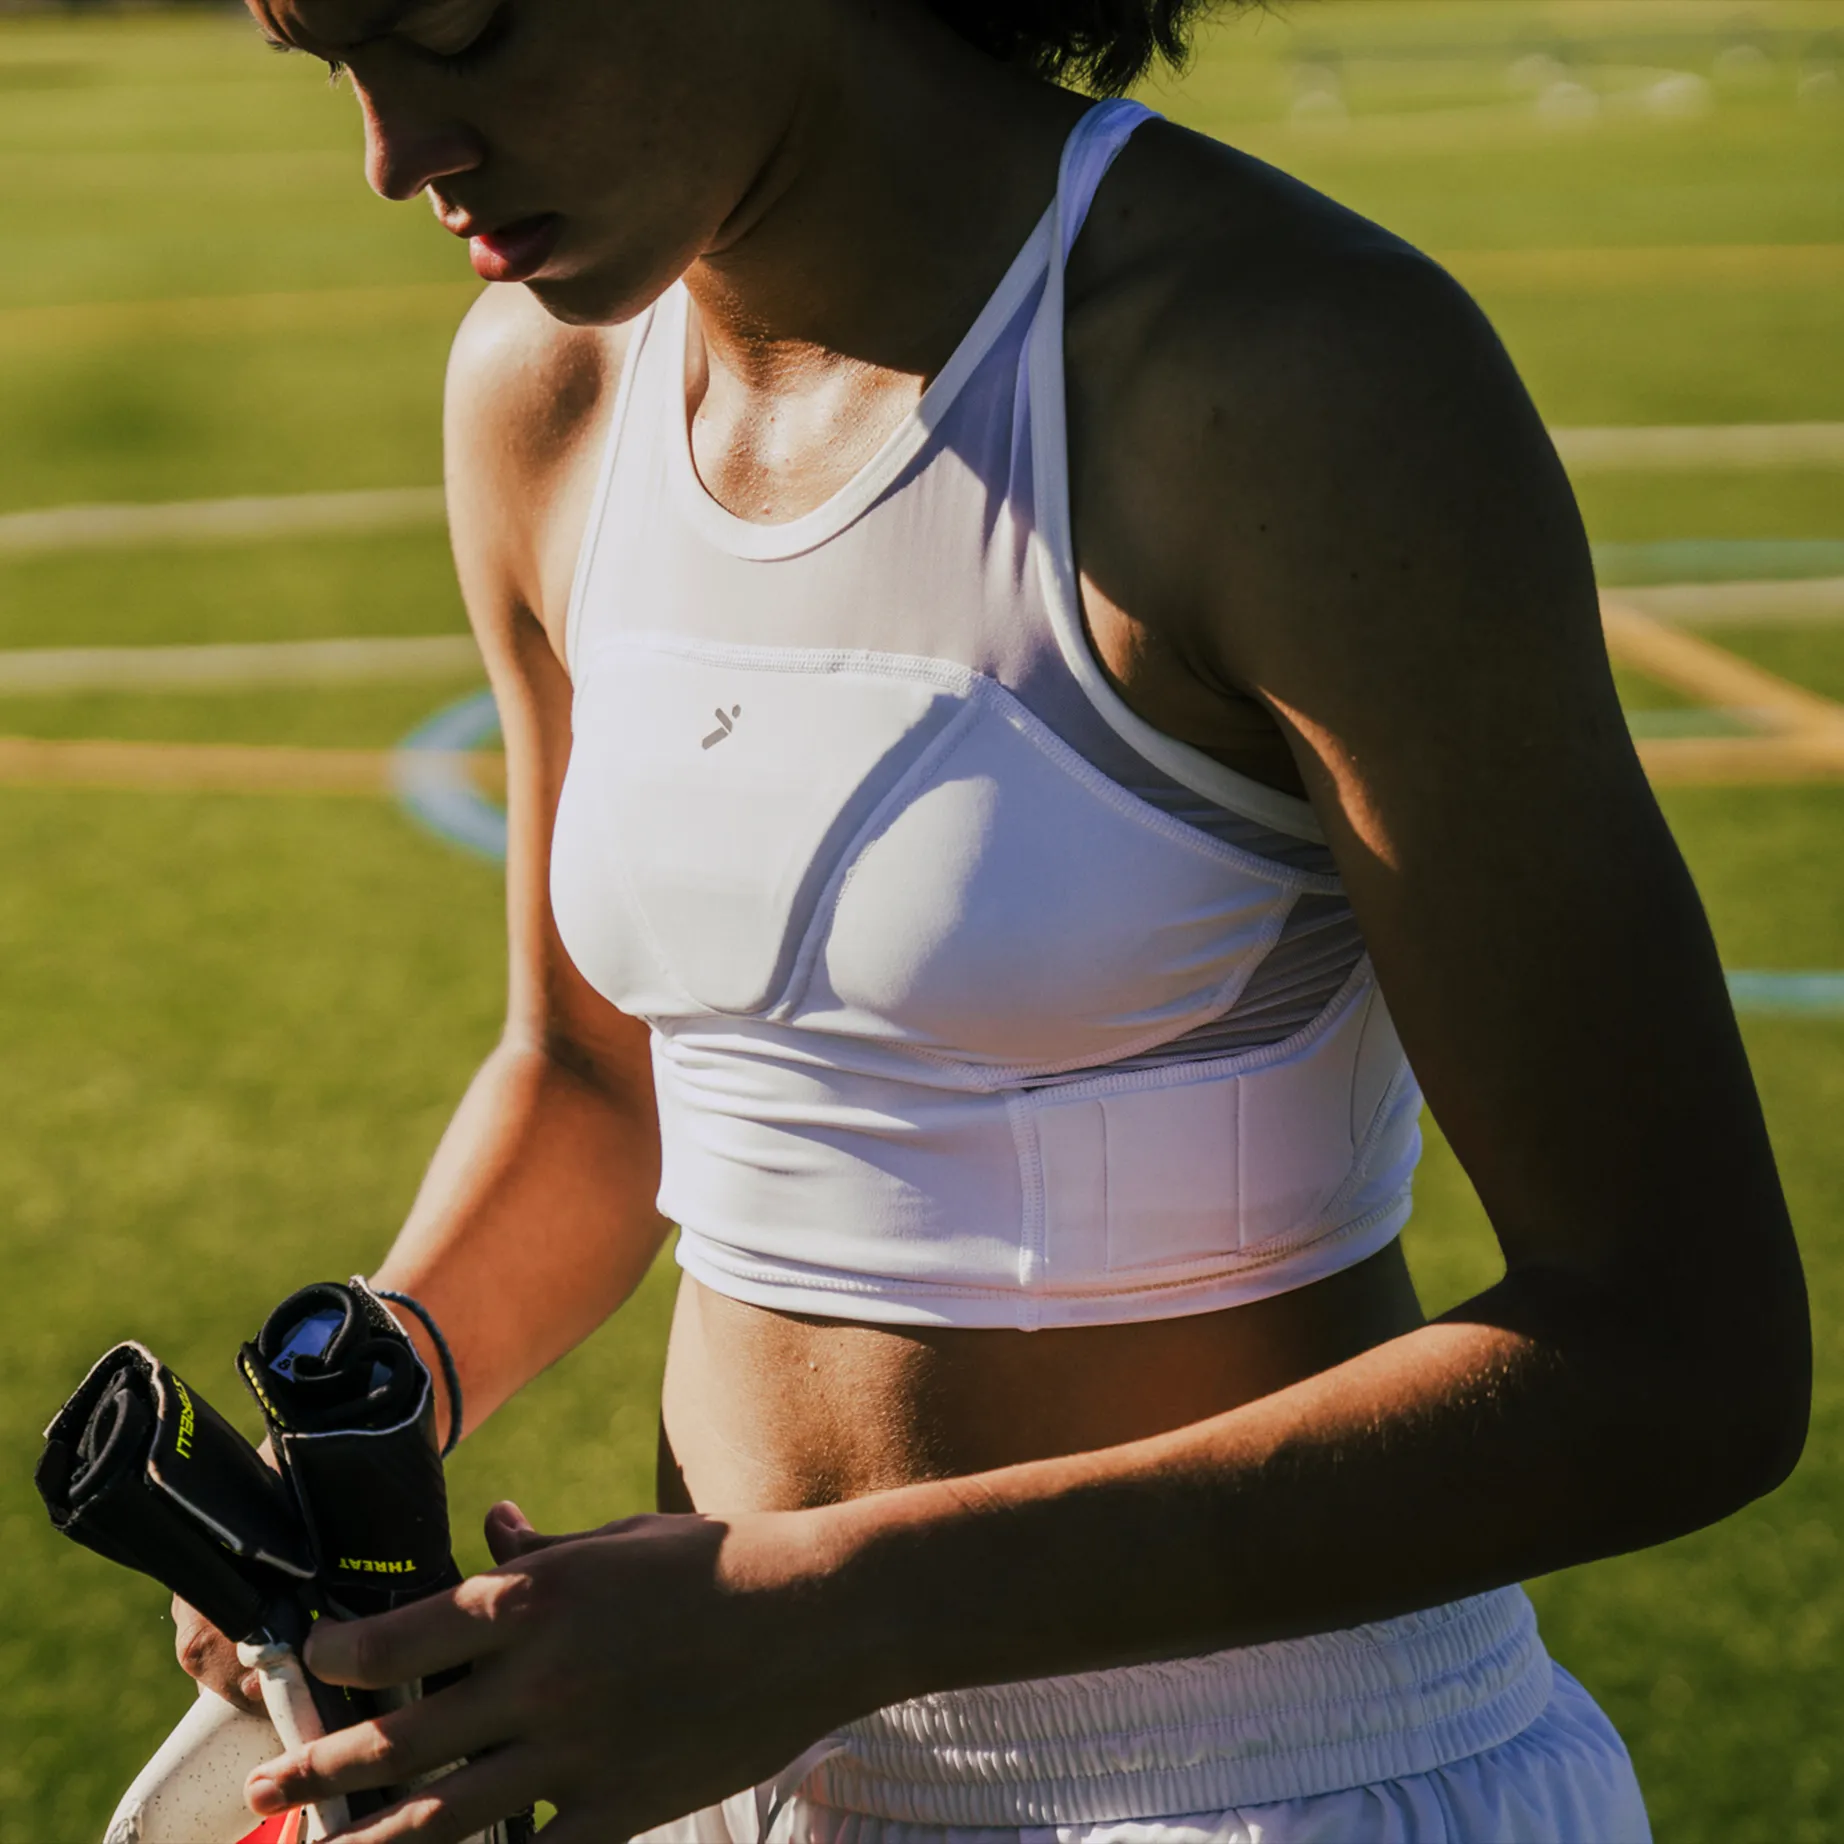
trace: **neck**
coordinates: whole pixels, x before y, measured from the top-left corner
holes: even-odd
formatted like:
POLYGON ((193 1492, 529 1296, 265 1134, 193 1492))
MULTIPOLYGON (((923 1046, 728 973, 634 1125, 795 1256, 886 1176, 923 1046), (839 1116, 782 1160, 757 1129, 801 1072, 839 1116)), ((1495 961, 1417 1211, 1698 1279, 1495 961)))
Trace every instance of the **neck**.
POLYGON ((775 388, 795 374, 836 358, 926 378, 938 370, 1052 196, 1061 143, 1083 108, 1082 99, 1006 69, 975 50, 920 7, 853 5, 839 9, 840 22, 747 193, 685 279, 696 305, 705 363, 729 373, 746 388, 775 388))

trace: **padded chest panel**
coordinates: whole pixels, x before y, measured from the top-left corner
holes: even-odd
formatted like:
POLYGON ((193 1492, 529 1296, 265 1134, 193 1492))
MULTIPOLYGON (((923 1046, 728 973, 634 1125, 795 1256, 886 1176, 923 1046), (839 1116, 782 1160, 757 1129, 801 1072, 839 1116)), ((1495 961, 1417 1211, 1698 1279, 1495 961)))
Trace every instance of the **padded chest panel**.
POLYGON ((687 647, 635 637, 601 647, 584 668, 574 708, 572 758, 560 806, 552 862, 552 902, 562 937, 586 979, 621 1008, 641 1016, 682 1015, 689 1009, 744 1016, 764 1011, 780 996, 831 867, 881 797, 960 709, 949 689, 923 676, 856 671, 852 654, 767 654, 744 648, 687 647))
POLYGON ((862 846, 841 885, 811 983, 790 1016, 819 1028, 871 1035, 874 1019, 907 1044, 982 1066, 998 1077, 1091 1065, 1161 1043, 1228 1007, 1278 933, 1295 894, 1284 878, 1252 870, 1254 862, 1158 813, 1099 776, 1003 693, 981 693, 970 721, 957 729, 862 846))
POLYGON ((708 1014, 770 1017, 836 1036, 876 1039, 992 1071, 1074 1069, 1166 1040, 1228 1005, 1278 933, 1304 877, 1244 855, 1160 814, 1096 773, 995 684, 944 664, 883 656, 714 647, 631 637, 597 652, 577 693, 575 745, 553 852, 553 902, 564 941, 586 977, 621 1009, 660 1020, 708 1014))

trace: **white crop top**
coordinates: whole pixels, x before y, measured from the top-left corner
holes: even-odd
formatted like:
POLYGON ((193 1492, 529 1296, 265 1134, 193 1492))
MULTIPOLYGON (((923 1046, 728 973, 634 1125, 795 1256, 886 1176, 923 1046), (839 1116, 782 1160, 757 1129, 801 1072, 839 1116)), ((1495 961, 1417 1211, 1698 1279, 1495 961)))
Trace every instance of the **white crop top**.
POLYGON ((651 1026, 664 1158, 660 1209, 680 1225, 679 1263, 716 1291, 780 1310, 883 1323, 1025 1328, 1143 1320, 1211 1310, 1294 1289, 1385 1247, 1408 1214, 1420 1101, 1309 805, 1246 779, 1147 725, 1114 693, 1091 655, 1082 623, 1069 527, 1062 358, 1063 266, 1097 184, 1146 110, 1105 102, 1086 114, 1065 147, 1056 200, 919 406, 856 477, 817 510, 776 526, 738 520, 707 495, 692 465, 685 391, 688 294, 675 286, 634 329, 568 618, 575 740, 554 835, 550 890, 563 943, 596 990, 651 1026))

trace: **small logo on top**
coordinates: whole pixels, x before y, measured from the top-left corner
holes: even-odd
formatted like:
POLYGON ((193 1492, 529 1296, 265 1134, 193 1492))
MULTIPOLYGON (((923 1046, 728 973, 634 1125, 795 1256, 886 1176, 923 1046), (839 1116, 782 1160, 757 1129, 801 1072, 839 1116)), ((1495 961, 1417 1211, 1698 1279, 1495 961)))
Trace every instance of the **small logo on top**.
POLYGON ((741 717, 741 704, 733 706, 727 715, 721 708, 716 708, 714 712, 719 727, 702 739, 701 748, 707 751, 728 737, 734 727, 734 720, 741 717))

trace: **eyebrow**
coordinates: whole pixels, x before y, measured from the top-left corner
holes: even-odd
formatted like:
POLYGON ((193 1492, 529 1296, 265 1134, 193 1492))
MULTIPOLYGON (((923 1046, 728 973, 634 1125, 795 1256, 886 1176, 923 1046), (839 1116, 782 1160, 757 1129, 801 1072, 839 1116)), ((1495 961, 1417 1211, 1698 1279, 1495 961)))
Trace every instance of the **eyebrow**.
POLYGON ((306 50, 316 55, 337 57, 388 36, 407 22, 425 13, 439 11, 447 0, 383 0, 383 4, 374 7, 362 18, 357 35, 343 41, 321 40, 316 35, 311 46, 290 38, 275 19, 274 0, 255 0, 266 39, 279 50, 306 50))

